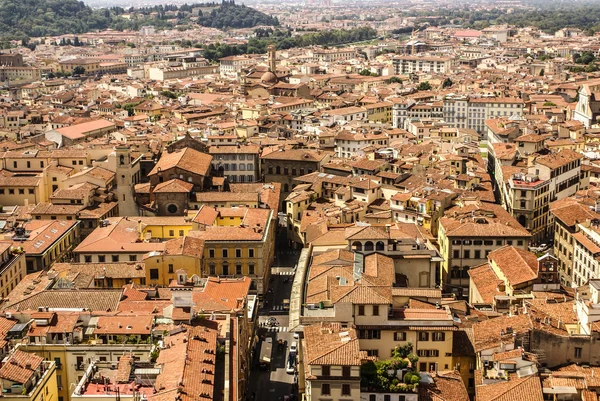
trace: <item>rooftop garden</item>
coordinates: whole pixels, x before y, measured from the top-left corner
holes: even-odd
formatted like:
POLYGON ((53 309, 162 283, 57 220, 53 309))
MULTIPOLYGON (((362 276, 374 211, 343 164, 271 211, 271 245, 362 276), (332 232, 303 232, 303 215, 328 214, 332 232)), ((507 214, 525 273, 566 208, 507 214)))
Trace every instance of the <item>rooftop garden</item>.
POLYGON ((368 391, 388 393, 393 393, 412 392, 416 391, 420 379, 420 375, 416 368, 418 359, 417 355, 413 353, 413 346, 410 342, 405 345, 396 347, 393 353, 392 358, 384 360, 368 361, 361 366, 361 387, 364 391, 368 391))

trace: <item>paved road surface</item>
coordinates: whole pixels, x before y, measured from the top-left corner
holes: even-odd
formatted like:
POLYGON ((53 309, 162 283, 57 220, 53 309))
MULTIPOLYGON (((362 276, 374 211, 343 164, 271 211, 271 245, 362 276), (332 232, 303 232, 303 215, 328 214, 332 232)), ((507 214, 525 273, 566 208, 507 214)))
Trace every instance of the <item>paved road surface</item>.
POLYGON ((283 253, 278 260, 285 260, 285 265, 272 268, 273 280, 269 287, 274 290, 264 297, 268 304, 259 311, 259 337, 271 337, 273 341, 273 351, 271 361, 271 367, 269 371, 259 369, 253 364, 250 380, 248 395, 256 393, 256 401, 281 401, 285 395, 292 395, 292 385, 295 375, 286 373, 286 363, 290 346, 294 340, 293 333, 288 332, 288 324, 289 320, 288 311, 283 310, 283 299, 289 299, 294 275, 293 267, 300 253, 283 253), (265 327, 265 322, 270 317, 275 317, 280 325, 273 327, 265 327), (281 339, 286 342, 285 350, 279 350, 277 343, 281 339))

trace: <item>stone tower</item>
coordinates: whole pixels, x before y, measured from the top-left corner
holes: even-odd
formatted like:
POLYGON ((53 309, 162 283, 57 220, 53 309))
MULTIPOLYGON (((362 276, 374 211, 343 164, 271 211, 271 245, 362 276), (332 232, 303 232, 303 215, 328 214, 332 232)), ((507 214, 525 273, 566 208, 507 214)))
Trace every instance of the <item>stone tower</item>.
POLYGON ((140 166, 138 160, 132 160, 130 147, 126 145, 119 145, 115 147, 115 152, 108 157, 115 158, 110 162, 114 163, 114 169, 116 176, 116 188, 115 193, 118 199, 119 213, 120 216, 139 216, 139 211, 134 196, 133 186, 140 181, 140 166))
POLYGON ((270 44, 267 48, 268 54, 268 60, 269 70, 274 73, 276 73, 276 49, 275 45, 270 44))

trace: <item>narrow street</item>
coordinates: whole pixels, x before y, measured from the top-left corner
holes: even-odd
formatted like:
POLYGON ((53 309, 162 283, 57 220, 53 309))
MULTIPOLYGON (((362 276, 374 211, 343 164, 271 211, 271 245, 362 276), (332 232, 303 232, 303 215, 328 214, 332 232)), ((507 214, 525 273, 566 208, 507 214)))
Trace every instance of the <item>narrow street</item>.
MULTIPOLYGON (((249 383, 248 400, 255 393, 255 400, 276 401, 282 401, 285 396, 291 396, 290 400, 294 399, 293 386, 295 374, 286 372, 286 365, 290 347, 294 341, 293 334, 289 332, 288 326, 289 320, 288 311, 284 306, 284 300, 289 300, 295 272, 294 268, 301 252, 292 250, 285 246, 285 241, 278 241, 284 247, 279 247, 275 260, 275 267, 272 267, 271 274, 272 279, 269 292, 265 296, 263 305, 259 312, 258 331, 259 338, 264 339, 270 336, 273 344, 270 369, 259 369, 259 351, 255 354, 249 383), (272 317, 276 319, 277 324, 271 328, 266 325, 267 320, 272 317), (278 340, 283 340, 284 344, 283 350, 278 345, 278 340)), ((259 344, 256 350, 261 350, 259 344)))

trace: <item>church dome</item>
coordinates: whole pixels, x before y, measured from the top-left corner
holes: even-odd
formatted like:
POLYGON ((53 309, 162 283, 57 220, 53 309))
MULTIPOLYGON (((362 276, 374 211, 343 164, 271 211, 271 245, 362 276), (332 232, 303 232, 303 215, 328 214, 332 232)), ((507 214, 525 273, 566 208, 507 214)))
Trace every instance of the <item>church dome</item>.
POLYGON ((268 84, 273 84, 277 83, 277 77, 272 71, 268 71, 264 73, 261 78, 261 83, 268 84))

